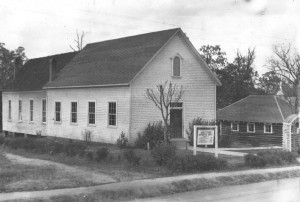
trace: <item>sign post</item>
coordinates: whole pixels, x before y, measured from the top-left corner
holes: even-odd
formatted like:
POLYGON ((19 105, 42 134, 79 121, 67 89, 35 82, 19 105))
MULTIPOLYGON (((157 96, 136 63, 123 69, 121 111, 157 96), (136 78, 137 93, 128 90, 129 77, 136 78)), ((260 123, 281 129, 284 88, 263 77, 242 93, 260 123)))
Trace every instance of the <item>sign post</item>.
POLYGON ((194 125, 194 134, 193 155, 196 155, 197 151, 197 145, 213 145, 215 142, 215 157, 218 158, 218 131, 217 126, 199 125, 194 125))

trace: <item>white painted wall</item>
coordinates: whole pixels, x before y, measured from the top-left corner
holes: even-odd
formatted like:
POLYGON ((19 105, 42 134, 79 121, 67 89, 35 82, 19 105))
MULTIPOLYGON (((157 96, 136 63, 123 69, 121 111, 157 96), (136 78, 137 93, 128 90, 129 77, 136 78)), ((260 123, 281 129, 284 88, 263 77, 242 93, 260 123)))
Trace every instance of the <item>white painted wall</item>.
POLYGON ((129 86, 125 87, 117 87, 95 88, 62 89, 51 90, 47 90, 48 104, 47 127, 47 133, 49 136, 53 136, 74 139, 83 139, 82 132, 86 129, 92 131, 92 141, 111 143, 116 143, 117 138, 118 138, 123 130, 127 136, 129 131, 129 101, 130 95, 129 86), (108 101, 117 101, 117 127, 109 127, 107 123, 108 113, 108 101), (96 126, 88 126, 88 101, 96 101, 96 126), (78 124, 71 124, 70 119, 71 105, 71 101, 78 101, 78 124), (54 123, 55 101, 61 101, 62 111, 62 123, 54 123))
POLYGON ((185 91, 181 101, 184 103, 183 115, 184 129, 184 137, 186 137, 185 131, 188 127, 189 124, 194 118, 199 117, 207 119, 215 119, 216 113, 216 84, 204 68, 204 64, 200 62, 192 52, 191 50, 178 33, 161 52, 144 70, 132 83, 131 88, 131 127, 130 132, 132 139, 136 138, 138 133, 143 131, 149 122, 154 122, 160 120, 162 120, 160 112, 155 106, 152 101, 148 100, 145 92, 147 88, 155 89, 157 84, 161 84, 166 81, 170 81, 178 86, 182 85, 185 91), (176 78, 172 77, 172 62, 170 58, 174 57, 176 54, 180 54, 182 58, 181 78, 176 78))
POLYGON ((34 91, 32 92, 3 92, 2 100, 3 102, 3 130, 6 131, 21 133, 36 135, 36 130, 41 130, 44 136, 46 131, 46 126, 42 122, 42 99, 46 97, 46 91, 34 91), (29 114, 30 106, 30 99, 34 99, 34 105, 33 122, 30 122, 30 112, 29 114), (18 100, 22 100, 22 120, 21 123, 18 119, 18 113, 19 107, 18 100), (11 100, 12 110, 12 119, 8 121, 8 100, 11 100))

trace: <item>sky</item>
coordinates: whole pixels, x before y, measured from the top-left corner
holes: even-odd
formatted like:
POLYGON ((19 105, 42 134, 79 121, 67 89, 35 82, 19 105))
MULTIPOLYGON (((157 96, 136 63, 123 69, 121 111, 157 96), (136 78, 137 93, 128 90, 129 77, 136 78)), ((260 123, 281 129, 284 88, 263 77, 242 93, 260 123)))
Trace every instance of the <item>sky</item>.
POLYGON ((231 62, 239 49, 242 54, 246 54, 249 47, 256 49, 255 69, 261 74, 268 70, 267 61, 272 55, 273 45, 286 45, 291 44, 295 50, 300 50, 300 0, 169 0, 42 0, 0 0, 0 42, 5 43, 8 49, 13 50, 20 46, 24 47, 28 59, 72 51, 70 45, 75 46, 76 32, 85 31, 84 44, 139 34, 180 27, 186 34, 197 50, 203 45, 220 45, 222 50, 226 52, 228 58, 231 62))

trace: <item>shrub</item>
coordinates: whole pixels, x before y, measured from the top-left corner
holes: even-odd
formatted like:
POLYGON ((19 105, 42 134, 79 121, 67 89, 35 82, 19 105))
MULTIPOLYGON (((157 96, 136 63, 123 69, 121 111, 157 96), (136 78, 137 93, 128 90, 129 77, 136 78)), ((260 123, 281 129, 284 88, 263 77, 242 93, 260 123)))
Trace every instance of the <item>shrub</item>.
POLYGON ((161 121, 159 122, 153 123, 149 123, 143 133, 144 134, 138 134, 138 137, 135 143, 136 147, 144 149, 147 148, 147 144, 149 141, 150 148, 152 148, 157 144, 163 142, 164 138, 164 127, 161 121))
POLYGON ((117 146, 121 149, 126 147, 127 146, 128 138, 126 137, 124 132, 122 130, 122 132, 120 136, 117 140, 117 146))
POLYGON ((177 156, 171 161, 168 162, 167 167, 174 172, 193 172, 217 170, 223 170, 227 168, 228 164, 226 160, 220 159, 215 158, 213 155, 207 154, 199 154, 201 155, 191 156, 193 155, 185 156, 177 156))
POLYGON ((94 153, 91 151, 90 151, 86 153, 86 155, 88 159, 89 160, 93 160, 94 157, 94 153))
POLYGON ((190 124, 189 122, 189 127, 186 131, 186 132, 188 136, 189 141, 188 141, 191 146, 193 145, 194 133, 194 125, 215 125, 216 123, 215 121, 211 121, 205 120, 201 118, 197 117, 199 118, 194 118, 192 122, 190 124))
POLYGON ((5 138, 2 136, 0 136, 0 145, 4 144, 5 138))
POLYGON ((123 157, 124 155, 124 157, 130 165, 137 166, 140 164, 140 160, 141 158, 137 156, 135 152, 132 150, 131 150, 124 152, 123 157))
POLYGON ((294 153, 286 151, 263 151, 265 152, 260 152, 256 155, 262 157, 266 162, 269 165, 281 165, 290 164, 296 162, 296 156, 294 153))
POLYGON ((244 156, 244 158, 246 166, 253 167, 265 167, 267 164, 266 160, 263 157, 251 154, 248 154, 244 156))
POLYGON ((226 148, 231 147, 232 144, 234 140, 232 135, 221 135, 219 139, 219 147, 223 147, 226 148))
POLYGON ((87 146, 86 145, 84 142, 73 142, 71 139, 65 146, 64 151, 66 154, 66 155, 70 156, 74 156, 78 155, 83 156, 85 154, 85 150, 87 146))
POLYGON ((96 154, 96 161, 101 162, 99 161, 107 160, 109 153, 109 152, 108 148, 100 148, 102 149, 97 149, 96 154))
POLYGON ((151 154, 157 164, 161 166, 161 165, 165 165, 167 164, 169 160, 173 159, 176 155, 176 151, 177 149, 175 145, 171 144, 168 142, 164 142, 156 144, 151 152, 151 154))

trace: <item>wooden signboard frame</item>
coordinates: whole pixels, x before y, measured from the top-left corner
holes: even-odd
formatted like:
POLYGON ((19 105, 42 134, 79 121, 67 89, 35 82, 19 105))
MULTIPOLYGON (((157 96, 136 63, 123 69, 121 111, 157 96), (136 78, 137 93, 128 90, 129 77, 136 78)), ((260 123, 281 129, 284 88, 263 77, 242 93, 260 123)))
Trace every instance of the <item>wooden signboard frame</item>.
POLYGON ((215 149, 215 157, 219 158, 218 157, 218 128, 215 124, 215 126, 209 125, 194 125, 194 132, 193 155, 196 155, 197 151, 197 145, 208 145, 208 144, 212 145, 211 142, 205 142, 203 141, 207 141, 211 139, 211 137, 207 139, 203 138, 201 143, 200 139, 198 142, 197 139, 198 141, 199 132, 203 131, 205 133, 206 131, 208 136, 210 132, 211 134, 211 130, 213 130, 214 135, 215 149))

